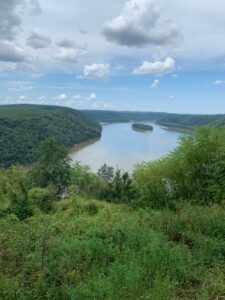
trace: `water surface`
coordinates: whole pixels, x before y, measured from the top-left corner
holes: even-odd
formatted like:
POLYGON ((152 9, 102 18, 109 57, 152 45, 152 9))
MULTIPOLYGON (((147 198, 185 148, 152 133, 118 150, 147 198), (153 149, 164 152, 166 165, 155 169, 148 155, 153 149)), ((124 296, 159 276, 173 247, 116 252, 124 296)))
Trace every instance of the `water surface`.
POLYGON ((132 123, 120 123, 104 125, 101 139, 93 143, 71 153, 70 156, 74 162, 79 161, 82 165, 87 165, 95 172, 105 163, 108 165, 131 172, 136 164, 145 161, 149 161, 158 159, 164 156, 174 149, 177 145, 180 133, 167 130, 155 124, 146 121, 145 124, 151 124, 154 128, 153 132, 146 132, 134 131, 132 128, 132 123))

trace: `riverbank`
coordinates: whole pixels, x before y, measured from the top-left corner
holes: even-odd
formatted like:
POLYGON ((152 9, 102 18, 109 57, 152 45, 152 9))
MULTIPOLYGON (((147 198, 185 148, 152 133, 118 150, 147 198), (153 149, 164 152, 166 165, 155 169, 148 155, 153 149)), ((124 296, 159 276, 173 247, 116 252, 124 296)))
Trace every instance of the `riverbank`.
POLYGON ((68 154, 70 154, 78 151, 86 147, 94 144, 100 140, 102 138, 100 137, 98 138, 90 139, 90 140, 77 144, 75 144, 72 148, 71 146, 68 150, 68 154))

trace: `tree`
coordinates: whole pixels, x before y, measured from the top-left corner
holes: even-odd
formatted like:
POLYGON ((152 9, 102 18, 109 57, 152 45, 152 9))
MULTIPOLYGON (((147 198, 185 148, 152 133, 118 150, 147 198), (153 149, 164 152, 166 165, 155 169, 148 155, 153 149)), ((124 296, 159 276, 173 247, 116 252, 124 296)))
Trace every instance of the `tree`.
POLYGON ((49 186, 53 186, 55 190, 57 197, 60 198, 65 191, 69 184, 70 180, 70 171, 71 169, 70 164, 70 160, 68 157, 66 149, 62 146, 58 145, 53 138, 49 138, 41 144, 40 153, 40 157, 38 161, 31 171, 32 185, 35 187, 45 188, 49 186))

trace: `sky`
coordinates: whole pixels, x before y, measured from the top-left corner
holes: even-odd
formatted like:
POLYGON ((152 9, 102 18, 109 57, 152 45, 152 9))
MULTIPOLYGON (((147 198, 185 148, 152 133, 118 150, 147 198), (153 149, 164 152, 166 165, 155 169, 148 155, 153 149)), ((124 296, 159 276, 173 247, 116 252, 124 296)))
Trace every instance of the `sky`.
POLYGON ((217 114, 225 112, 225 0, 191 0, 187 1, 173 0, 53 0, 0 0, 0 104, 28 103, 66 106, 78 109, 125 110, 138 111, 157 111, 174 113, 217 114))

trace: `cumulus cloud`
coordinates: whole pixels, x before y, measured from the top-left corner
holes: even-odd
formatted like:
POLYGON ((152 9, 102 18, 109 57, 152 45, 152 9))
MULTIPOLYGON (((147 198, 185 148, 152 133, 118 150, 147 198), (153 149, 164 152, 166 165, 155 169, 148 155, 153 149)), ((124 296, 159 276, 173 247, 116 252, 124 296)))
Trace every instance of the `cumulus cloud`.
POLYGON ((88 100, 96 100, 97 98, 96 94, 95 93, 91 93, 89 97, 88 96, 88 100))
POLYGON ((79 58, 85 55, 86 53, 86 47, 84 46, 77 45, 73 40, 63 39, 57 42, 56 41, 56 45, 61 48, 60 49, 54 56, 55 59, 67 62, 77 62, 79 58))
POLYGON ((86 65, 84 68, 84 75, 81 77, 79 76, 78 78, 85 78, 100 81, 107 81, 109 77, 110 73, 110 64, 93 64, 91 65, 86 65))
POLYGON ((22 62, 26 61, 26 55, 24 49, 23 49, 15 44, 15 43, 8 41, 0 41, 0 61, 7 62, 22 62))
POLYGON ((52 99, 54 100, 66 100, 67 99, 67 95, 63 93, 62 93, 57 96, 52 99))
POLYGON ((154 0, 129 0, 125 2, 125 6, 121 14, 117 17, 107 22, 104 27, 103 33, 108 41, 114 42, 120 45, 131 46, 159 45, 172 44, 177 41, 180 35, 179 31, 176 25, 170 20, 163 20, 160 15, 160 9, 155 5, 154 0))
POLYGON ((175 60, 170 57, 168 57, 164 60, 166 61, 161 61, 149 62, 145 61, 142 65, 133 71, 133 74, 136 75, 143 75, 147 74, 158 75, 163 75, 169 73, 173 71, 175 67, 175 60))
POLYGON ((214 84, 217 85, 225 84, 225 80, 218 80, 214 81, 214 84))
POLYGON ((159 85, 160 81, 157 79, 155 79, 151 85, 151 88, 156 89, 159 85))
POLYGON ((41 34, 41 33, 37 31, 33 31, 27 39, 26 41, 27 45, 34 49, 40 49, 48 47, 51 43, 51 39, 50 38, 46 36, 41 34))
POLYGON ((20 96, 19 96, 18 100, 23 101, 26 99, 26 96, 22 95, 20 96))
POLYGON ((62 48, 59 52, 54 55, 54 57, 55 59, 67 62, 77 62, 80 57, 84 55, 84 52, 79 49, 69 48, 62 48))

